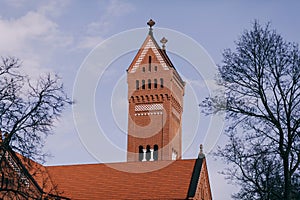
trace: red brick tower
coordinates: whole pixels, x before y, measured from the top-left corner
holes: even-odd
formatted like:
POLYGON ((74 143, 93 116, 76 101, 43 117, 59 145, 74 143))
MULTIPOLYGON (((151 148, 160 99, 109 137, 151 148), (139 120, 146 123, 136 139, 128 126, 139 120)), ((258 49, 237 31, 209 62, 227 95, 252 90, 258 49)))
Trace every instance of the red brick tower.
POLYGON ((151 19, 147 24, 150 26, 149 33, 130 66, 127 71, 128 95, 129 108, 128 117, 128 136, 127 161, 143 161, 166 160, 173 160, 181 158, 182 150, 181 151, 183 99, 185 84, 178 73, 167 55, 165 48, 166 38, 161 39, 162 47, 161 49, 153 37, 152 26, 156 23, 151 19))

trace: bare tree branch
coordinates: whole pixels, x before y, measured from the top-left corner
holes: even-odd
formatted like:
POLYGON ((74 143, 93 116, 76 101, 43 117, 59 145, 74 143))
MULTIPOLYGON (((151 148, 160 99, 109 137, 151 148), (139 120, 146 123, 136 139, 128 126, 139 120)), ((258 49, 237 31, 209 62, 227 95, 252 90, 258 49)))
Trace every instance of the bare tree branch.
POLYGON ((256 20, 251 30, 246 30, 236 43, 235 51, 228 49, 223 52, 223 62, 219 67, 218 84, 225 88, 226 100, 218 94, 207 98, 202 102, 203 112, 207 114, 212 114, 226 111, 226 118, 232 123, 226 131, 229 138, 229 143, 219 150, 217 155, 231 163, 233 167, 226 170, 227 177, 233 180, 242 187, 239 193, 233 196, 237 199, 285 199, 289 200, 300 198, 300 185, 291 181, 299 177, 300 153, 300 54, 297 44, 286 42, 275 30, 271 30, 269 22, 264 28, 256 20))

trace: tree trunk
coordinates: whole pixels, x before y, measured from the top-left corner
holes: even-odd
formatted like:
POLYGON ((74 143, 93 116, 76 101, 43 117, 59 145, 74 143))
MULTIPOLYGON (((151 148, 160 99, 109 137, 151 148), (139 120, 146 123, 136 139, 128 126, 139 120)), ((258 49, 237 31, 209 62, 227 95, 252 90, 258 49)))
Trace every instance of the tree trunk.
POLYGON ((289 161, 288 154, 286 153, 283 158, 284 174, 284 199, 287 200, 291 200, 291 180, 289 168, 289 161))

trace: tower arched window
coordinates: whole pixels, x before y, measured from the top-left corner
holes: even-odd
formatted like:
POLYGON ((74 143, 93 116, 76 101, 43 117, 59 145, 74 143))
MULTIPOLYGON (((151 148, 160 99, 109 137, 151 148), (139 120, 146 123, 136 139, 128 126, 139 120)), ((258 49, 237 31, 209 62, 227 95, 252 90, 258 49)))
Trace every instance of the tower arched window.
POLYGON ((155 66, 154 69, 155 73, 157 70, 157 66, 155 66))
POLYGON ((154 145, 154 151, 153 156, 154 160, 158 160, 158 145, 156 145, 158 144, 154 145))
POLYGON ((145 89, 145 80, 142 80, 142 89, 145 89))
POLYGON ((146 150, 146 160, 149 161, 151 157, 150 146, 151 145, 147 145, 146 150))
POLYGON ((144 68, 143 66, 142 71, 145 72, 145 67, 144 68))
POLYGON ((176 160, 178 155, 177 151, 173 148, 172 149, 172 160, 176 160))
POLYGON ((149 61, 148 59, 149 63, 149 69, 148 69, 150 73, 151 71, 151 65, 152 59, 150 55, 149 57, 149 61))
POLYGON ((143 159, 143 146, 140 145, 139 148, 139 161, 142 161, 143 159))
POLYGON ((148 89, 151 89, 151 79, 148 79, 148 89))
POLYGON ((160 87, 163 88, 164 86, 164 82, 163 78, 160 78, 160 87))
POLYGON ((157 79, 154 79, 154 88, 157 89, 157 79))
POLYGON ((139 80, 136 80, 136 90, 139 90, 139 80))

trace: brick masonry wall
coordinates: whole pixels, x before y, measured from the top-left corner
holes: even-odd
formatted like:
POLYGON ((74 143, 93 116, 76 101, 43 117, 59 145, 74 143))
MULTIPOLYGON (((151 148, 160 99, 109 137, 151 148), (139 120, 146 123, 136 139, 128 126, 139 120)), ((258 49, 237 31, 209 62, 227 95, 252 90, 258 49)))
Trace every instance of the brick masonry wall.
POLYGON ((172 160, 172 152, 174 151, 178 154, 178 158, 181 158, 181 136, 182 122, 181 124, 184 89, 184 85, 178 80, 178 74, 173 67, 168 67, 168 70, 162 65, 152 49, 148 50, 143 59, 133 73, 129 70, 131 70, 143 51, 143 49, 140 49, 137 55, 129 68, 127 73, 128 93, 129 110, 128 115, 128 134, 127 161, 138 161, 139 146, 142 145, 145 149, 148 144, 152 148, 157 144, 159 148, 158 157, 159 160, 172 160), (154 80, 155 78, 157 81, 157 87, 155 87, 154 80), (161 79, 163 79, 163 89, 161 86, 161 79), (136 83, 137 79, 139 83, 139 87, 138 89, 136 83), (143 89, 143 79, 146 86, 143 89), (151 64, 149 64, 149 57, 151 57, 151 64), (149 84, 148 79, 152 82, 149 84))

